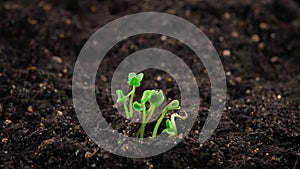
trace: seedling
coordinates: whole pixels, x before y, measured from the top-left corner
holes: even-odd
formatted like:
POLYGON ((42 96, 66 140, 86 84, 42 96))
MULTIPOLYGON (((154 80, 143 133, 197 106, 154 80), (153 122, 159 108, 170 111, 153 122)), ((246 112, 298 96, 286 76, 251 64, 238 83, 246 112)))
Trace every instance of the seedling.
POLYGON ((126 118, 129 119, 130 117, 128 110, 127 103, 128 98, 131 94, 130 92, 128 95, 124 96, 123 91, 119 89, 117 91, 116 89, 116 94, 118 98, 117 101, 117 103, 121 103, 123 104, 126 115, 126 118))
POLYGON ((142 118, 142 124, 139 130, 138 131, 137 135, 141 137, 139 138, 143 138, 146 125, 150 120, 156 108, 160 106, 163 102, 164 100, 164 96, 162 90, 147 90, 143 92, 143 97, 142 95, 141 103, 135 102, 133 106, 136 111, 139 111, 143 113, 142 118), (150 105, 150 106, 148 110, 146 110, 146 105, 145 105, 148 101, 150 105))
POLYGON ((162 133, 166 133, 171 136, 173 136, 177 135, 177 129, 175 121, 175 117, 181 118, 181 119, 185 120, 188 116, 189 115, 185 112, 184 111, 185 115, 184 116, 180 116, 180 115, 176 113, 171 115, 171 120, 167 119, 169 120, 166 120, 166 129, 163 130, 162 133))
MULTIPOLYGON (((137 100, 133 103, 136 87, 140 87, 144 74, 142 73, 138 74, 134 73, 129 73, 128 78, 128 84, 133 88, 125 97, 122 90, 116 90, 116 94, 118 98, 116 103, 121 103, 123 104, 127 120, 133 116, 133 110, 137 111, 142 113, 142 124, 137 133, 137 136, 143 139, 144 135, 145 127, 152 117, 155 111, 163 102, 165 98, 162 90, 145 90, 139 103, 137 100), (128 112, 127 101, 129 99, 129 110, 128 112)), ((173 100, 163 108, 161 115, 156 124, 153 131, 152 138, 156 137, 159 127, 161 123, 165 117, 167 112, 170 110, 179 110, 180 108, 178 100, 173 100)), ((183 119, 187 119, 187 113, 185 113, 185 116, 181 116, 176 113, 171 115, 171 120, 166 120, 166 129, 163 130, 163 133, 166 133, 170 135, 177 135, 177 130, 175 121, 175 117, 183 119)))
POLYGON ((180 109, 179 102, 178 100, 175 100, 171 101, 168 105, 167 104, 164 108, 160 117, 157 122, 153 131, 152 137, 154 137, 152 138, 156 137, 158 129, 160 125, 166 114, 169 110, 178 110, 180 109))
POLYGON ((133 73, 129 73, 128 78, 128 82, 127 82, 131 87, 132 85, 132 90, 125 96, 124 97, 123 91, 119 89, 115 91, 118 98, 117 101, 117 103, 123 103, 125 112, 126 114, 126 118, 128 119, 132 117, 133 115, 133 100, 135 93, 136 87, 139 87, 143 78, 144 74, 142 73, 138 74, 131 72, 133 73), (127 101, 130 96, 129 109, 129 111, 128 112, 127 101))

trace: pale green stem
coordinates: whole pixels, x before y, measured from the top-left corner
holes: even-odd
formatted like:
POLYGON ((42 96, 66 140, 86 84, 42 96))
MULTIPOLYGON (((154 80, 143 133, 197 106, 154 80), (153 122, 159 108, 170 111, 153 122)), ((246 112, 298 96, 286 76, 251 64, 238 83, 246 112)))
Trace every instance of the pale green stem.
POLYGON ((150 106, 149 110, 148 110, 150 114, 149 113, 147 120, 146 117, 146 113, 144 110, 143 115, 143 121, 141 126, 139 130, 138 131, 137 135, 139 136, 139 134, 141 139, 143 138, 146 125, 148 123, 152 116, 154 112, 155 108, 155 106, 150 106))
POLYGON ((185 115, 184 116, 180 116, 180 115, 176 113, 171 115, 171 121, 173 125, 175 135, 177 135, 177 129, 175 121, 175 117, 181 118, 181 119, 185 120, 188 116, 189 115, 185 112, 184 111, 185 115))
POLYGON ((126 114, 126 118, 129 119, 130 118, 129 115, 128 108, 126 102, 126 101, 122 104, 124 105, 124 109, 126 114))
POLYGON ((153 131, 152 138, 155 138, 157 134, 158 129, 161 123, 165 116, 168 111, 167 107, 166 106, 163 110, 161 115, 157 122, 153 131))
POLYGON ((140 133, 140 138, 143 138, 144 137, 144 133, 146 121, 146 110, 143 111, 143 115, 142 119, 143 117, 141 129, 139 135, 140 133))
POLYGON ((129 116, 131 117, 129 117, 130 119, 133 115, 133 100, 135 92, 135 88, 137 87, 133 86, 132 88, 130 101, 129 105, 130 104, 129 106, 130 110, 129 116))
POLYGON ((149 112, 149 114, 146 120, 146 122, 147 124, 150 120, 156 108, 156 106, 154 105, 150 105, 149 112))

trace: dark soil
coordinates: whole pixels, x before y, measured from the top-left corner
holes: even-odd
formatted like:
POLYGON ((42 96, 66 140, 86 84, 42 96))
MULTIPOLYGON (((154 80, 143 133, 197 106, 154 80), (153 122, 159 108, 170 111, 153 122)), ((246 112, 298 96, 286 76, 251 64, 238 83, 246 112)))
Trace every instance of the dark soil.
MULTIPOLYGON (((0 133, 1 140, 0 155, 0 168, 173 168, 300 168, 300 127, 299 123, 300 105, 300 31, 300 2, 291 0, 232 0, 222 1, 190 0, 186 1, 168 0, 164 1, 112 0, 84 1, 72 0, 60 1, 56 0, 48 1, 2 0, 0 4, 0 133), (72 71, 79 52, 84 43, 96 30, 110 21, 125 15, 145 11, 156 11, 170 13, 186 19, 201 29, 213 43, 220 55, 227 77, 228 96, 226 108, 221 121, 213 136, 202 145, 197 142, 203 124, 210 104, 210 84, 205 69, 189 48, 172 38, 161 40, 161 35, 145 35, 135 36, 119 43, 108 53, 102 64, 105 76, 98 76, 96 93, 99 106, 105 110, 104 115, 118 131, 131 134, 138 128, 138 124, 132 124, 127 127, 127 122, 118 115, 110 95, 109 82, 114 69, 124 58, 135 51, 151 47, 159 47, 173 52, 182 58, 192 69, 197 79, 201 96, 201 105, 198 119, 188 137, 170 151, 154 157, 145 159, 129 159, 112 154, 99 147, 85 134, 78 121, 72 103, 72 71)), ((180 94, 175 82, 165 73, 153 70, 145 70, 144 88, 162 88, 169 99, 179 98, 180 94)), ((148 129, 146 135, 151 134, 148 129)))

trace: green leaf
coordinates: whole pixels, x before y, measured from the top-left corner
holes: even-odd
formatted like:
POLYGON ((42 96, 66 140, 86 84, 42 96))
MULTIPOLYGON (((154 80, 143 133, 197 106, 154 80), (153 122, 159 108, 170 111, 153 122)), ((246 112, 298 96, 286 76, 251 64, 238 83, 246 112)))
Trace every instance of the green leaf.
POLYGON ((167 106, 168 110, 179 110, 180 109, 179 102, 178 100, 174 100, 170 102, 167 106))
POLYGON ((117 89, 119 90, 116 90, 116 94, 118 98, 117 101, 117 103, 122 103, 126 101, 127 101, 127 97, 125 97, 122 90, 121 89, 117 89))
POLYGON ((162 90, 156 91, 157 90, 152 90, 152 92, 151 96, 149 100, 150 104, 155 105, 156 107, 160 106, 163 102, 164 100, 164 96, 162 90))
POLYGON ((144 76, 144 74, 143 73, 139 73, 137 76, 138 80, 141 82, 144 76))
POLYGON ((172 121, 171 122, 168 118, 166 121, 166 128, 170 130, 174 130, 174 127, 172 121))
POLYGON ((176 135, 174 131, 168 129, 164 129, 162 132, 162 133, 166 133, 171 136, 175 136, 176 135))
POLYGON ((163 130, 162 133, 166 133, 172 136, 175 136, 176 134, 174 130, 174 127, 172 121, 171 122, 168 118, 166 121, 166 129, 163 130))
POLYGON ((152 94, 152 91, 150 90, 145 90, 143 93, 141 100, 141 103, 145 104, 150 98, 152 94))
POLYGON ((128 74, 128 84, 131 86, 139 87, 143 78, 144 74, 142 73, 141 73, 137 75, 136 73, 132 72, 128 74))
POLYGON ((136 100, 133 104, 133 109, 140 112, 144 111, 146 108, 144 104, 138 103, 136 100))
POLYGON ((128 74, 128 82, 131 81, 132 78, 136 76, 136 73, 132 72, 128 74))

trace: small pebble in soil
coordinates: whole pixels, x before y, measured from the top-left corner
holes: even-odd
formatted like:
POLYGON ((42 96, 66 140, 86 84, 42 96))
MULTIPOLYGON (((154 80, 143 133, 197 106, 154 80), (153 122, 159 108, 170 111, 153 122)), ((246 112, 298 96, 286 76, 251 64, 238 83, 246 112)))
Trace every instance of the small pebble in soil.
POLYGON ((117 104, 113 104, 112 106, 113 107, 111 108, 118 109, 118 105, 117 104))
POLYGON ((185 3, 182 1, 178 1, 178 6, 182 8, 183 7, 185 6, 185 3))
POLYGON ((12 123, 12 121, 8 119, 3 122, 5 123, 3 124, 8 125, 12 123))
POLYGON ((259 28, 263 30, 264 30, 268 29, 268 25, 265 23, 263 22, 259 24, 259 28))
POLYGON ((245 92, 246 94, 250 94, 251 92, 250 88, 249 90, 248 88, 245 92))
POLYGON ((220 42, 223 42, 224 41, 224 37, 222 36, 220 36, 219 39, 220 42))
POLYGON ((231 86, 235 86, 235 82, 231 79, 228 80, 230 81, 228 81, 231 86))
POLYGON ((264 48, 265 44, 264 46, 264 42, 263 44, 262 42, 258 44, 258 46, 260 49, 264 48))
POLYGON ((33 19, 29 19, 27 20, 29 24, 30 23, 32 25, 36 25, 38 23, 37 20, 33 19))
POLYGON ((27 109, 28 112, 33 112, 33 107, 30 105, 27 109))
POLYGON ((62 59, 58 56, 53 56, 52 59, 54 61, 57 63, 61 64, 62 63, 62 59))
POLYGON ((91 5, 90 10, 92 13, 96 13, 98 9, 97 10, 97 6, 92 6, 91 5))
POLYGON ((273 161, 278 161, 278 157, 277 159, 276 156, 272 156, 271 159, 273 161))
POLYGON ((279 62, 277 61, 279 60, 278 56, 274 56, 270 59, 271 63, 279 62))
POLYGON ((259 42, 260 40, 260 39, 259 35, 255 34, 251 36, 251 41, 254 42, 259 42))
POLYGON ((148 159, 146 162, 146 164, 148 167, 148 169, 152 169, 154 167, 153 164, 150 163, 148 159))
POLYGON ((190 16, 191 15, 191 11, 190 10, 186 10, 185 13, 186 16, 190 16))
POLYGON ((8 138, 2 138, 2 143, 7 143, 8 142, 8 138))
POLYGON ((129 149, 128 144, 127 146, 126 144, 122 146, 121 149, 125 152, 129 149))
POLYGON ((44 83, 40 83, 39 86, 40 88, 45 89, 46 89, 46 84, 44 83))
POLYGON ((52 5, 48 3, 42 1, 39 3, 39 7, 40 6, 46 11, 50 11, 52 9, 52 5))
POLYGON ((274 39, 276 38, 276 34, 275 33, 271 33, 270 36, 273 40, 274 39))
POLYGON ((226 19, 230 19, 231 16, 230 13, 226 12, 225 14, 224 12, 224 18, 226 19))
POLYGON ((164 35, 162 37, 161 35, 161 40, 164 41, 168 38, 164 35))
POLYGON ((277 95, 277 99, 281 99, 283 97, 281 95, 277 95))
POLYGON ((69 25, 72 23, 72 20, 70 19, 66 19, 65 22, 68 26, 69 25))
POLYGON ((228 70, 226 73, 226 76, 230 76, 231 74, 230 70, 229 72, 228 70))
POLYGON ((232 38, 233 37, 236 38, 239 36, 238 32, 234 31, 231 33, 232 38))
POLYGON ((59 116, 63 116, 63 112, 61 111, 57 111, 57 115, 59 116))
POLYGON ((91 158, 93 154, 90 152, 88 151, 86 152, 84 157, 87 159, 91 158))
POLYGON ((157 81, 161 81, 162 79, 162 77, 161 76, 157 76, 156 79, 157 81))
POLYGON ((223 56, 230 56, 231 55, 231 51, 229 50, 223 50, 222 52, 223 56))
POLYGON ((237 83, 241 83, 242 82, 242 78, 240 77, 236 77, 235 80, 237 83))
POLYGON ((106 82, 107 82, 107 79, 105 75, 100 75, 100 77, 101 81, 106 82))
POLYGON ((63 72, 65 75, 68 71, 67 67, 64 67, 63 72))
POLYGON ((176 14, 176 9, 168 9, 167 12, 168 13, 173 15, 176 14))

